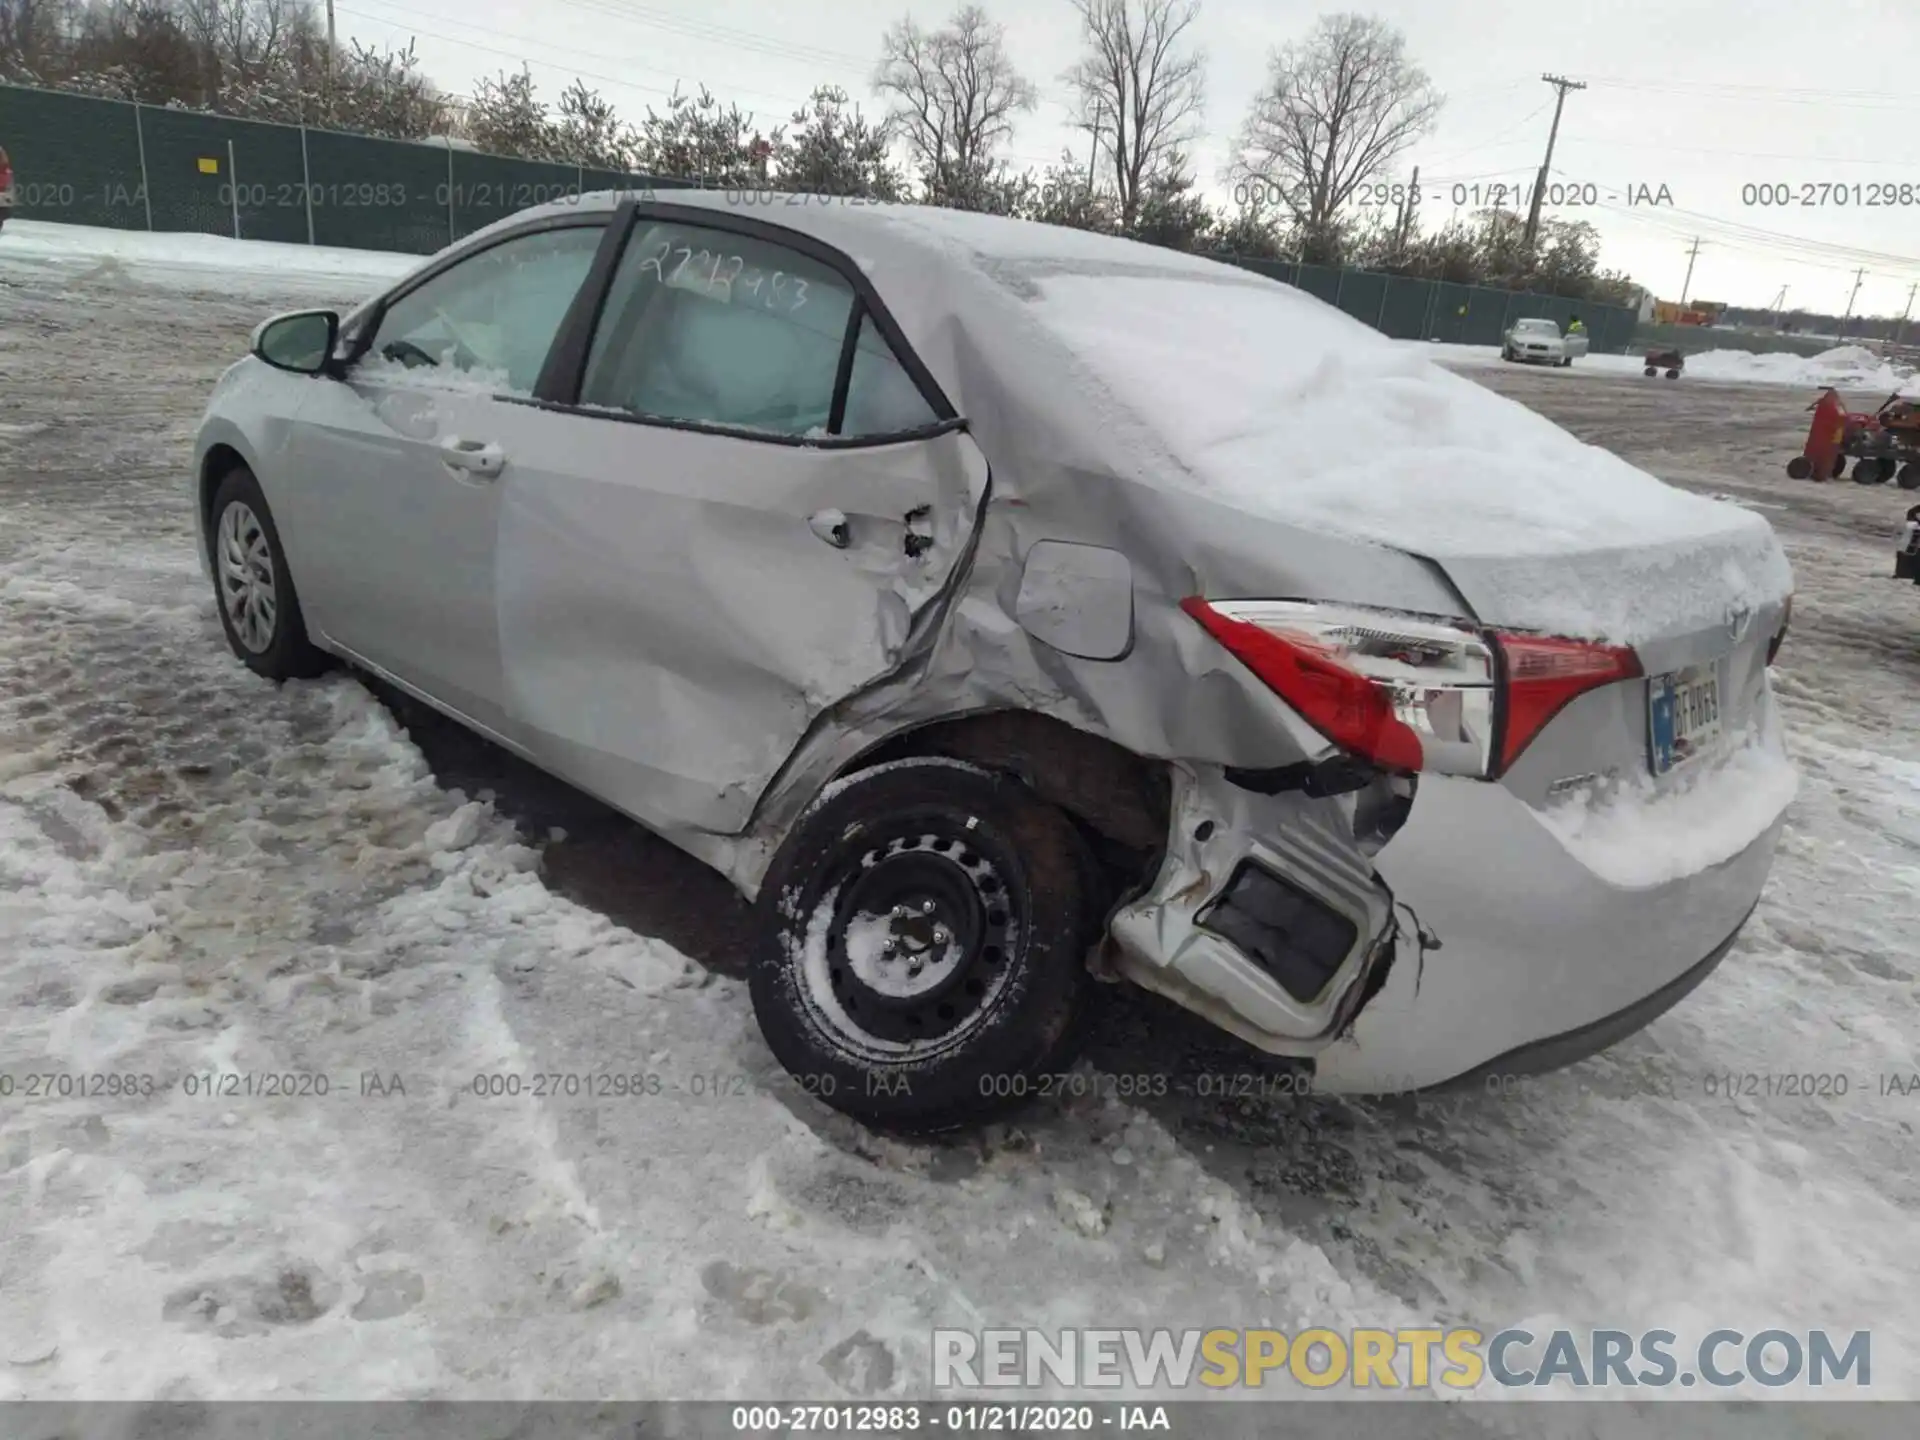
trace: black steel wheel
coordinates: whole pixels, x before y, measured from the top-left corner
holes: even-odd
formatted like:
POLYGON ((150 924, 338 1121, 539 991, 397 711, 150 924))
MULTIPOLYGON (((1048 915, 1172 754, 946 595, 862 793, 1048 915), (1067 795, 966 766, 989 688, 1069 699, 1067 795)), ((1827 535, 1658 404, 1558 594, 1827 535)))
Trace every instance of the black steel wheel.
POLYGON ((1786 472, 1790 479, 1807 479, 1812 473, 1812 462, 1805 454, 1795 456, 1787 463, 1786 472))
POLYGON ((1920 461, 1908 461, 1899 469, 1896 479, 1899 488, 1907 490, 1920 489, 1920 461))
POLYGON ((772 1052, 807 1091, 846 1113, 884 1128, 923 1133, 974 1123, 1040 1094, 1038 1078, 1066 1061, 1089 979, 1084 957, 1092 938, 1079 837, 1065 817, 1012 778, 955 761, 928 758, 879 766, 839 783, 796 824, 762 885, 757 917, 760 934, 749 979, 756 1015, 772 1052))

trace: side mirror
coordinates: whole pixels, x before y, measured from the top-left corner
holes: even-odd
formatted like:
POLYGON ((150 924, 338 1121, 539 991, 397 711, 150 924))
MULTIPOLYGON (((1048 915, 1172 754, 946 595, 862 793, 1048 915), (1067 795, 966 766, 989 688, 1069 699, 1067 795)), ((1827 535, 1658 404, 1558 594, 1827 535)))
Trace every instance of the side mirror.
POLYGON ((316 310, 287 313, 267 320, 253 331, 251 353, 271 366, 296 373, 314 375, 329 373, 339 336, 340 318, 336 312, 316 310))

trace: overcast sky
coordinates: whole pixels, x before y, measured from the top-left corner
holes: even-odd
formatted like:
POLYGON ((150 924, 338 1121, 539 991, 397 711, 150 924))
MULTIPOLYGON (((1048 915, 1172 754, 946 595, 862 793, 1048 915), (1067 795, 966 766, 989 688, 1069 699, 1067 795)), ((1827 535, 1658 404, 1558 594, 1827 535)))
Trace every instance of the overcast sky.
MULTIPOLYGON (((1618 0, 1554 6, 1534 0, 1382 0, 1362 8, 1396 25, 1447 101, 1439 127, 1407 154, 1399 172, 1419 163, 1427 222, 1450 216, 1456 184, 1472 209, 1500 185, 1529 186, 1542 157, 1555 98, 1543 70, 1590 83, 1568 97, 1554 160, 1555 180, 1600 203, 1556 212, 1595 221, 1603 237, 1602 259, 1669 299, 1679 298, 1693 236, 1703 240, 1690 285, 1692 297, 1765 306, 1787 285, 1786 305, 1842 311, 1864 264, 1855 313, 1900 313, 1920 272, 1920 102, 1913 83, 1920 54, 1920 6, 1897 0, 1811 5, 1785 0, 1618 0), (1905 203, 1869 208, 1872 185, 1906 189, 1905 203), (1779 187, 1794 203, 1766 205, 1756 185, 1779 187), (1628 205, 1642 185, 1671 204, 1628 205)), ((427 70, 446 89, 465 94, 477 77, 527 61, 549 101, 577 73, 638 119, 681 82, 738 102, 767 124, 781 123, 817 83, 838 83, 873 110, 870 77, 882 30, 906 12, 933 27, 956 5, 892 0, 335 0, 339 33, 383 46, 414 38, 427 70)), ((1195 150, 1199 174, 1220 201, 1229 198, 1217 175, 1275 48, 1303 34, 1325 7, 1291 0, 1204 0, 1195 36, 1208 55, 1207 136, 1195 150)), ((1015 165, 1045 165, 1069 145, 1084 164, 1088 140, 1067 127, 1060 73, 1078 54, 1077 18, 1068 0, 987 0, 1023 70, 1044 96, 1008 147, 1015 165)))

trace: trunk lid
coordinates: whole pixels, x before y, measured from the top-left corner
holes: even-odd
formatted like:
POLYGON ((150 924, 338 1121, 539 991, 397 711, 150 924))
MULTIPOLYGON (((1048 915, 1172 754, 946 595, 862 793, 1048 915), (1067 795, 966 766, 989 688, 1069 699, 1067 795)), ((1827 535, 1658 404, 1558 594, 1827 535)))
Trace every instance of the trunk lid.
POLYGON ((1431 560, 1444 570, 1476 617, 1487 624, 1636 646, 1669 642, 1700 651, 1744 609, 1756 621, 1791 590, 1791 572, 1771 528, 1757 512, 1677 489, 1549 421, 1298 291, 1221 266, 1215 276, 1039 274, 1031 284, 1030 314, 1071 352, 1093 383, 1085 407, 1112 440, 1115 469, 1155 488, 1194 495, 1322 537, 1354 540, 1431 560))

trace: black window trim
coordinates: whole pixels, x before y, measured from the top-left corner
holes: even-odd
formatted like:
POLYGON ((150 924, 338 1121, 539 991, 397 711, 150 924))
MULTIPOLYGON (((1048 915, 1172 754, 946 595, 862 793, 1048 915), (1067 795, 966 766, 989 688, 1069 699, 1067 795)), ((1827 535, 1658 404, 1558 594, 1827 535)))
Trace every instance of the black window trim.
POLYGON ((533 397, 497 396, 506 401, 584 416, 811 449, 867 448, 935 437, 968 426, 922 360, 916 354, 867 275, 850 257, 816 238, 763 219, 668 202, 627 199, 616 209, 587 279, 559 330, 533 397), (854 294, 836 373, 828 429, 843 423, 860 322, 868 316, 936 417, 926 426, 874 435, 796 435, 581 405, 579 399, 592 341, 622 255, 642 222, 658 221, 740 235, 793 250, 833 271, 854 294))
MULTIPOLYGON (((571 228, 599 228, 604 232, 587 276, 555 335, 555 348, 564 336, 582 296, 590 286, 617 225, 618 210, 599 210, 543 216, 488 235, 477 243, 465 244, 434 261, 430 266, 412 274, 375 301, 354 338, 353 350, 339 362, 344 370, 364 358, 392 306, 455 267, 502 244, 536 234, 571 228)), ((551 363, 554 346, 550 347, 547 364, 551 363)), ((544 364, 540 378, 546 378, 544 364)))

